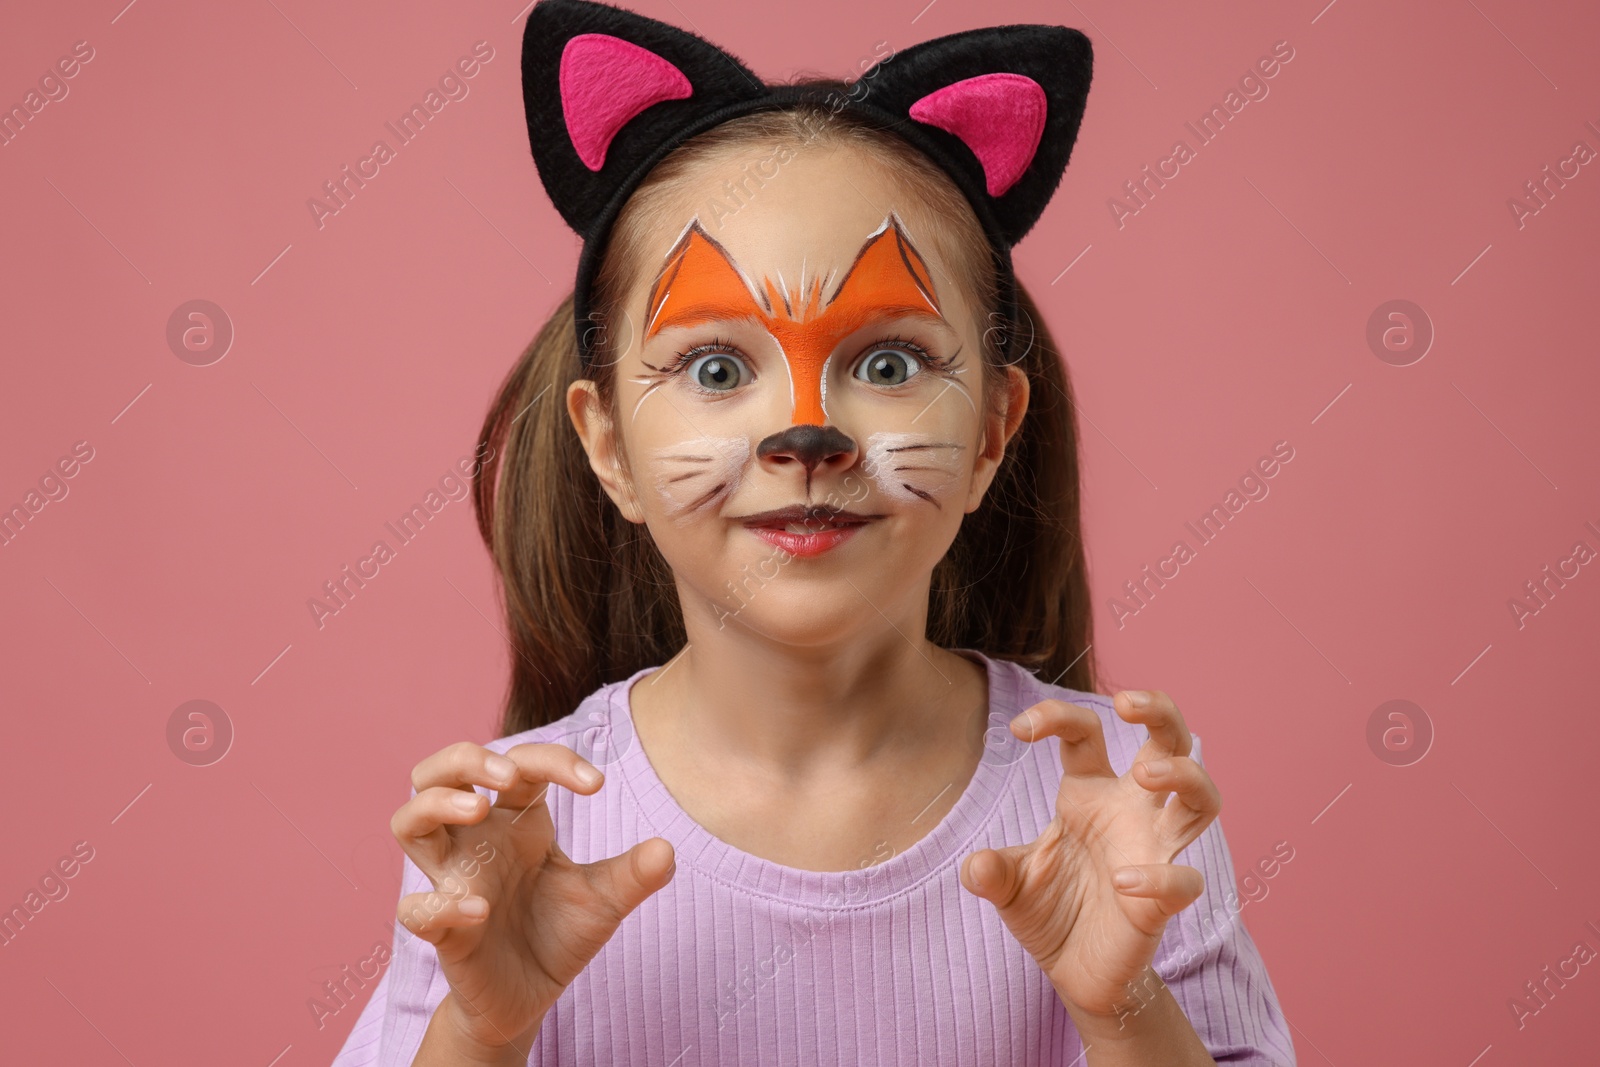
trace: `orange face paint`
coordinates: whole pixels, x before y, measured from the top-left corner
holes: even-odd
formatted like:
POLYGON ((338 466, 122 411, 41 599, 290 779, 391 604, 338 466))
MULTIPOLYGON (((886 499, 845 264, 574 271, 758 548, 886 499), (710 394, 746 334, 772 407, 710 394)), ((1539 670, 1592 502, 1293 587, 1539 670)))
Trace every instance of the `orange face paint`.
POLYGON ((893 215, 866 241, 831 296, 823 300, 824 279, 817 278, 804 290, 785 291, 767 278, 757 291, 725 250, 693 219, 667 256, 667 262, 650 289, 647 339, 672 326, 691 326, 720 319, 755 319, 777 340, 789 370, 793 403, 791 424, 826 424, 825 398, 827 361, 837 344, 875 317, 923 316, 944 322, 927 266, 906 235, 897 216, 893 215))

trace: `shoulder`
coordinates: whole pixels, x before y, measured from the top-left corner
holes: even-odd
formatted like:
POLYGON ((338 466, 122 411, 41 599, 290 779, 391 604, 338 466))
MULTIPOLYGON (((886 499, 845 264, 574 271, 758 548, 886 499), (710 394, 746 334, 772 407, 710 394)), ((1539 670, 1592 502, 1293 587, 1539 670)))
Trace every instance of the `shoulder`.
MULTIPOLYGON (((1111 696, 1068 688, 1044 681, 1023 666, 1011 661, 987 657, 992 662, 995 681, 995 707, 991 708, 991 720, 997 712, 1004 716, 1002 725, 1031 706, 1045 701, 1056 700, 1089 708, 1099 717, 1106 741, 1107 754, 1117 775, 1125 774, 1131 766, 1140 748, 1150 737, 1144 725, 1126 721, 1117 713, 1111 696)), ((1200 760, 1200 737, 1191 730, 1193 745, 1192 758, 1200 760)), ((1059 762, 1059 744, 1050 747, 1059 762)))

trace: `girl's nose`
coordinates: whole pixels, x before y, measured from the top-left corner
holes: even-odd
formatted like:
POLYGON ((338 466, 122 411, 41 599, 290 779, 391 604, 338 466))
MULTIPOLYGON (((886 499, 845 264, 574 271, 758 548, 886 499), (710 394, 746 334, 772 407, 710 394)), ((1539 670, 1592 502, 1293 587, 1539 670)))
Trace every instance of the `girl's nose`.
POLYGON ((799 462, 804 468, 808 477, 818 466, 837 462, 840 467, 848 467, 857 454, 857 445, 850 437, 835 427, 809 424, 791 426, 762 440, 757 449, 757 459, 776 463, 799 462))

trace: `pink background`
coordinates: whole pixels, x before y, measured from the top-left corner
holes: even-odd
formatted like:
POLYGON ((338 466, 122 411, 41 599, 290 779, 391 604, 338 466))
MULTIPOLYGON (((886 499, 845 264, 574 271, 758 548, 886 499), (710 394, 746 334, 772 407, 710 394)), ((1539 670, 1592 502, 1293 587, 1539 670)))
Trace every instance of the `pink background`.
MULTIPOLYGON (((1304 1064, 1553 1064, 1592 1060, 1600 963, 1587 965, 1519 1030, 1507 1002, 1582 940, 1600 949, 1591 773, 1600 736, 1589 676, 1600 628, 1600 564, 1590 563, 1520 629, 1507 602, 1582 539, 1600 550, 1600 450, 1593 312, 1600 164, 1587 165, 1520 229, 1506 202, 1581 140, 1600 150, 1600 21, 1590 5, 1514 3, 1115 5, 1104 0, 771 5, 639 0, 637 10, 705 34, 772 80, 806 69, 846 75, 874 51, 994 22, 1065 22, 1095 40, 1098 71, 1068 177, 1016 261, 1068 352, 1084 419, 1087 520, 1106 684, 1161 687, 1177 697, 1227 798, 1224 822, 1241 876, 1283 840, 1296 851, 1243 914, 1266 957, 1304 1064), (1281 439, 1296 451, 1257 500, 1120 629, 1109 600, 1281 439), (1268 88, 1120 229, 1106 203, 1216 102, 1280 39, 1295 50, 1268 88), (1367 318, 1392 298, 1420 304, 1438 335, 1420 363, 1389 366, 1367 346, 1367 318), (1436 733, 1421 762, 1392 767, 1368 748, 1368 717, 1392 698, 1415 702, 1436 733)), ((518 4, 110 2, 25 5, 0 36, 0 104, 14 104, 80 39, 96 54, 0 155, 6 278, 1 290, 0 501, 8 510, 80 439, 95 456, 1 553, 7 832, 0 909, 15 906, 79 840, 95 855, 0 953, 7 1058, 17 1062, 326 1064, 356 1017, 353 1005, 317 1029, 307 999, 389 936, 400 866, 387 826, 417 759, 452 740, 492 738, 506 665, 489 568, 466 501, 453 502, 320 631, 305 604, 471 449, 492 389, 571 282, 578 246, 539 186, 521 121, 518 4), (496 50, 469 89, 320 230, 305 204, 480 39, 496 50), (168 350, 167 317, 196 297, 220 304, 237 332, 225 359, 197 368, 168 350), (236 732, 226 759, 197 768, 168 750, 167 719, 192 698, 220 704, 236 732)))

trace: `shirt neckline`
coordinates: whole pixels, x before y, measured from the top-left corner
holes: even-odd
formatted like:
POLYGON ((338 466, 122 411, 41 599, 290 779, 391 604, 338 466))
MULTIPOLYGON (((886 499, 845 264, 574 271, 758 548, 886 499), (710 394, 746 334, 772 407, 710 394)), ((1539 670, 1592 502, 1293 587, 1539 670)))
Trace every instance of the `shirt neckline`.
POLYGON ((1005 731, 1005 724, 1016 711, 1020 667, 970 649, 951 649, 983 665, 987 675, 989 724, 984 752, 963 793, 940 822, 912 846, 884 861, 853 871, 813 871, 789 867, 746 852, 716 837, 684 811, 666 788, 637 739, 631 713, 631 687, 658 668, 645 668, 612 686, 608 698, 612 736, 610 741, 623 786, 630 792, 648 828, 674 845, 678 864, 743 893, 826 910, 846 910, 875 904, 906 892, 966 856, 966 846, 989 821, 1020 760, 1016 746, 1023 745, 1005 731), (988 740, 998 727, 1006 737, 994 748, 988 740))

